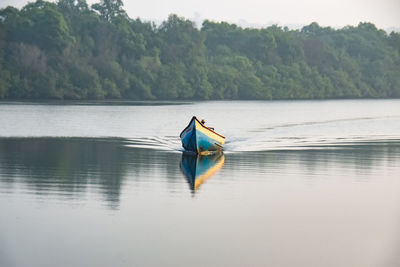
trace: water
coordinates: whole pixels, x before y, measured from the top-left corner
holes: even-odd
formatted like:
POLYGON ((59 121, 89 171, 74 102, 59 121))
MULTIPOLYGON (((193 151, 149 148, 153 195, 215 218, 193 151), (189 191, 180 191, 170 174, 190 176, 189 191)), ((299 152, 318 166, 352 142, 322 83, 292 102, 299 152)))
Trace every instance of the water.
POLYGON ((0 111, 0 266, 377 266, 400 266, 400 100, 332 101, 214 102, 179 103, 76 103, 72 105, 60 103, 1 103, 0 111), (227 138, 224 154, 199 159, 183 153, 178 136, 193 115, 197 115, 227 138))

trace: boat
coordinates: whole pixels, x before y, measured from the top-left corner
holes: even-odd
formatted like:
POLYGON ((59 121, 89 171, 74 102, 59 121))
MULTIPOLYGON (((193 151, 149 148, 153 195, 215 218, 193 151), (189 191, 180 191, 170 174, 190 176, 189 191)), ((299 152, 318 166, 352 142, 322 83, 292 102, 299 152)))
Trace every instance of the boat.
POLYGON ((225 162, 225 158, 223 152, 219 152, 208 155, 201 155, 190 153, 183 153, 180 166, 182 172, 188 180, 190 187, 193 193, 206 181, 214 174, 220 169, 221 169, 225 162))
POLYGON ((225 142, 225 137, 215 132, 213 129, 206 126, 199 120, 194 116, 193 116, 187 127, 181 132, 180 136, 182 143, 183 148, 187 151, 193 152, 197 154, 207 154, 217 152, 223 150, 223 146, 225 142))

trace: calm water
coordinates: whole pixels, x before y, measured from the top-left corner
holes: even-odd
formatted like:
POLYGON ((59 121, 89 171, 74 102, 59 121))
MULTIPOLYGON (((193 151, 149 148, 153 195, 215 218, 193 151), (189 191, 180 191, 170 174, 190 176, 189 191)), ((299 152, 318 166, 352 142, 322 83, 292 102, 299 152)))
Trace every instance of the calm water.
POLYGON ((207 102, 195 103, 98 103, 53 104, 0 103, 0 266, 262 266, 358 266, 391 267, 400 266, 400 100, 342 101, 207 102), (224 154, 198 158, 182 153, 178 136, 194 114, 228 138, 224 154))

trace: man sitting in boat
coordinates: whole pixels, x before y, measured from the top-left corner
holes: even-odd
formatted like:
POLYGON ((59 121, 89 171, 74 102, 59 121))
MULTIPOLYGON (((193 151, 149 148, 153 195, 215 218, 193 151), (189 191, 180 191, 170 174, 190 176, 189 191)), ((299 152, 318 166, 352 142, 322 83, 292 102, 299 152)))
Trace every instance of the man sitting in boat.
MULTIPOLYGON (((205 120, 203 119, 202 118, 201 122, 205 127, 205 120)), ((214 128, 212 127, 208 127, 209 129, 214 130, 214 128)), ((207 127, 207 126, 206 125, 206 127, 207 127)))

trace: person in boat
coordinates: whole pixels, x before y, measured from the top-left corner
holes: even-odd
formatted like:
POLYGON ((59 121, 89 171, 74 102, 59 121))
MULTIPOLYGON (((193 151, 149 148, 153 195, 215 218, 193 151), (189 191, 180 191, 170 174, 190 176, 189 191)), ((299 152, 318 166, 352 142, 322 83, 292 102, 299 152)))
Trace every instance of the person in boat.
MULTIPOLYGON (((202 119, 201 122, 205 127, 205 122, 206 123, 204 119, 202 119)), ((208 128, 212 130, 214 130, 214 128, 212 127, 208 127, 206 126, 208 128)))

